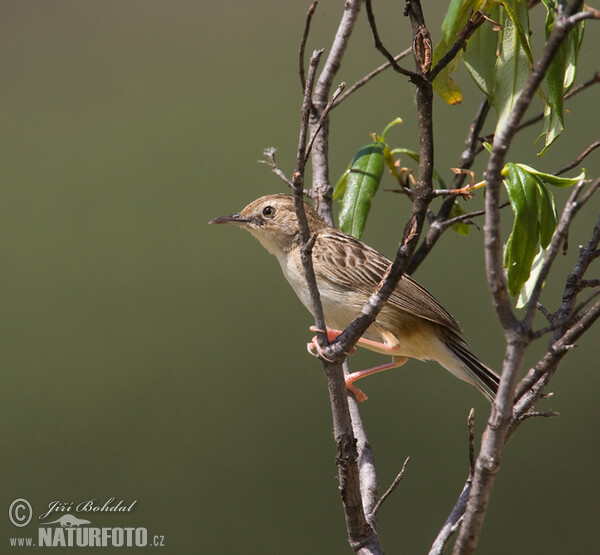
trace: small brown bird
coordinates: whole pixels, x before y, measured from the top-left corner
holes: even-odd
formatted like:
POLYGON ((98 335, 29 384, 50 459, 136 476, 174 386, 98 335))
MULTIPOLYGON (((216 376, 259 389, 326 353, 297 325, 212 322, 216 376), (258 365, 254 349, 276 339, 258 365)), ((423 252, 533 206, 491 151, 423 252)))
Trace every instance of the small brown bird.
MULTIPOLYGON (((350 374, 345 377, 347 386, 361 402, 367 396, 352 384, 356 380, 376 372, 401 366, 410 358, 422 360, 435 360, 458 378, 474 385, 491 401, 498 390, 499 377, 472 353, 456 321, 436 300, 433 296, 409 276, 403 275, 394 291, 375 320, 357 344, 373 351, 393 356, 391 363, 350 374)), ((382 254, 355 238, 328 226, 311 207, 305 204, 305 210, 311 233, 316 234, 312 255, 314 269, 323 307, 329 340, 338 336, 357 315, 382 278, 391 262, 382 254)), ((262 197, 252 202, 237 214, 216 218, 209 223, 235 224, 250 232, 269 252, 277 257, 286 278, 302 302, 312 314, 313 309, 301 262, 298 224, 292 197, 283 193, 262 197)), ((308 345, 309 350, 320 348, 314 338, 308 345)))

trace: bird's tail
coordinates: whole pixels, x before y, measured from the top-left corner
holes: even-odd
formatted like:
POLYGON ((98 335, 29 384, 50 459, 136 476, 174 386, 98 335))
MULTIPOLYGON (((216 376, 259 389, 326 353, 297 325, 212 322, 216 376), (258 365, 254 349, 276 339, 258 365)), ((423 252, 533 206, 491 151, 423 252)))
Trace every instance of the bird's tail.
POLYGON ((478 359, 470 350, 468 344, 458 337, 449 337, 445 342, 446 345, 457 359, 460 361, 461 365, 471 381, 491 403, 493 401, 498 389, 500 379, 497 374, 478 359))

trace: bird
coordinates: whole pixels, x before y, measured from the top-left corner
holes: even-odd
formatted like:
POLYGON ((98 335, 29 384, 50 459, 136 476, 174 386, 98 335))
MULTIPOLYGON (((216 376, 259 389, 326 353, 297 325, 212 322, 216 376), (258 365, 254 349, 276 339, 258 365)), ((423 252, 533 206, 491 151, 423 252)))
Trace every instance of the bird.
MULTIPOLYGON (((357 401, 364 401, 368 396, 354 385, 355 381, 377 372, 401 366, 410 358, 426 361, 434 360, 456 377, 473 385, 492 403, 498 388, 500 377, 473 354, 457 322, 424 287, 407 274, 403 274, 394 290, 373 322, 358 341, 356 345, 393 358, 389 363, 345 375, 346 386, 355 396, 357 401)), ((303 203, 309 228, 313 237, 312 260, 323 309, 328 339, 332 341, 353 321, 382 279, 391 262, 387 257, 358 239, 329 226, 312 207, 303 203)), ((277 258, 284 275, 302 303, 314 315, 314 309, 302 266, 300 232, 292 195, 272 194, 255 199, 238 213, 213 219, 208 223, 234 225, 246 230, 257 239, 266 250, 277 258)), ((315 337, 307 346, 310 352, 323 354, 315 337)), ((319 331, 312 325, 311 331, 319 331)))

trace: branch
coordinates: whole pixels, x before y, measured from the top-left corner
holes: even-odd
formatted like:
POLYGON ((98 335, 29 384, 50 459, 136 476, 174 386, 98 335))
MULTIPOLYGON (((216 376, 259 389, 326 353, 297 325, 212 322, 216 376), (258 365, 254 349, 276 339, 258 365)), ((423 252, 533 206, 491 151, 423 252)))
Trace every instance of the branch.
POLYGON ((592 152, 597 148, 600 147, 600 140, 597 140, 593 143, 586 149, 574 160, 566 166, 555 173, 558 176, 565 173, 581 164, 582 161, 592 152))
MULTIPOLYGON (((394 260, 385 273, 383 278, 356 318, 330 346, 325 352, 329 358, 335 358, 350 350, 373 322, 396 287, 408 264, 417 244, 432 196, 433 169, 434 165, 432 108, 433 104, 433 91, 431 83, 421 74, 414 74, 418 76, 414 81, 417 86, 416 96, 417 110, 419 117, 419 176, 414 189, 412 211, 394 260)), ((413 30, 413 53, 418 61, 417 66, 421 71, 425 70, 423 61, 427 54, 421 50, 417 51, 415 46, 426 44, 427 40, 419 41, 418 37, 423 38, 427 32, 423 21, 419 2, 415 0, 410 3, 409 13, 413 30)))
MULTIPOLYGON (((600 217, 593 230, 589 241, 585 248, 581 250, 573 272, 567 277, 564 289, 561 305, 557 312, 552 317, 552 323, 549 331, 555 331, 550 347, 550 353, 559 339, 572 327, 583 320, 587 312, 582 316, 574 317, 586 304, 573 308, 576 302, 577 295, 581 290, 580 286, 584 275, 594 258, 594 254, 600 241, 600 217)), ((549 358, 541 361, 522 379, 518 386, 515 397, 519 401, 527 394, 529 390, 543 375, 551 370, 555 359, 549 358)), ((533 397, 527 406, 532 406, 537 397, 533 397)), ((595 182, 596 188, 591 190, 597 190, 600 183, 600 178, 595 182)), ((592 197, 588 194, 586 200, 592 197)), ((563 215, 567 210, 568 206, 566 206, 563 215)))
POLYGON ((379 36, 372 7, 371 0, 367 0, 365 1, 369 23, 372 33, 376 49, 382 53, 390 65, 396 72, 409 77, 413 80, 418 78, 417 74, 398 65, 397 61, 385 47, 382 42, 379 36))
POLYGON ((321 114, 317 122, 312 131, 312 135, 309 143, 306 149, 305 158, 305 162, 307 161, 311 151, 313 144, 322 128, 327 117, 335 102, 335 101, 345 88, 345 84, 343 81, 338 87, 326 105, 321 114))
POLYGON ((308 10, 306 17, 304 30, 301 41, 299 51, 299 74, 302 90, 304 92, 306 88, 305 68, 305 48, 308 37, 310 30, 311 21, 317 6, 319 0, 314 0, 308 10))
POLYGON ((459 527, 463 519, 471 487, 472 479, 475 469, 474 462, 474 409, 472 408, 469 413, 467 420, 468 434, 468 442, 469 464, 470 471, 467 479, 459 496, 446 521, 435 539, 429 552, 429 555, 441 555, 449 540, 459 527))
MULTIPOLYGON (((315 114, 311 121, 311 133, 314 133, 319 118, 328 102, 330 91, 346 50, 360 11, 362 0, 346 0, 344 7, 344 12, 337 30, 331 49, 320 74, 315 84, 313 95, 313 102, 315 109, 315 114)), ((310 194, 317 212, 333 228, 332 201, 332 187, 329 180, 328 144, 329 132, 329 119, 326 115, 322 123, 322 127, 316 138, 312 148, 312 186, 310 190, 310 194)))
POLYGON ((561 44, 577 21, 572 18, 582 4, 581 0, 572 0, 558 17, 541 56, 534 64, 530 75, 503 129, 497 134, 487 168, 485 243, 485 254, 488 282, 497 316, 502 326, 507 342, 502 377, 480 452, 477 459, 473 485, 463 523, 454 550, 454 554, 467 554, 473 552, 477 544, 497 471, 499 467, 511 420, 514 394, 527 340, 523 335, 522 330, 512 311, 502 271, 502 243, 500 237, 499 197, 502 179, 501 173, 508 150, 523 117, 561 44))
POLYGON ((293 186, 292 182, 279 167, 275 159, 276 148, 272 147, 268 147, 263 150, 264 160, 259 160, 260 163, 268 164, 271 168, 273 173, 275 173, 287 186, 291 187, 293 186))
MULTIPOLYGON (((385 70, 391 67, 391 63, 388 61, 377 68, 358 81, 353 85, 334 102, 333 107, 335 108, 353 93, 371 80, 385 70)), ((412 48, 408 48, 393 58, 397 61, 405 57, 412 52, 412 48)))
POLYGON ((481 11, 476 11, 467 21, 461 30, 455 42, 446 54, 442 57, 431 71, 430 78, 433 81, 437 76, 458 54, 461 50, 465 48, 469 39, 473 34, 486 20, 481 11))
MULTIPOLYGON (((448 198, 443 203, 437 215, 431 224, 424 239, 412 258, 407 270, 409 274, 413 274, 429 253, 443 233, 450 226, 444 226, 456 199, 448 198)), ((468 136, 465 142, 465 149, 462 154, 458 166, 463 169, 469 169, 472 167, 476 154, 479 137, 490 108, 489 103, 484 99, 481 103, 472 123, 470 129, 468 136)), ((466 175, 462 174, 456 174, 450 188, 460 188, 464 182, 466 175)))
MULTIPOLYGON (((600 73, 596 71, 592 78, 586 82, 572 89, 564 95, 563 99, 567 100, 573 96, 583 91, 593 85, 600 83, 600 73)), ((544 116, 544 112, 540 112, 540 113, 519 125, 518 130, 519 131, 538 122, 542 120, 544 116)))
MULTIPOLYGON (((332 410, 334 437, 337 444, 336 462, 338 467, 338 476, 345 512, 348 535, 351 546, 357 551, 362 545, 369 545, 371 553, 381 553, 378 539, 374 529, 367 523, 362 504, 359 476, 357 449, 352 427, 352 421, 349 410, 346 388, 340 359, 333 361, 322 360, 326 376, 332 410)), ((316 327, 320 330, 325 330, 325 321, 311 256, 314 239, 311 235, 304 209, 303 194, 303 183, 306 158, 307 140, 312 94, 317 66, 323 51, 314 51, 311 58, 307 76, 301 112, 301 120, 298 150, 293 178, 294 203, 301 239, 301 260, 314 311, 316 327)), ((317 331, 317 337, 321 346, 329 344, 325 331, 317 331)))
POLYGON ((387 498, 391 495, 403 478, 406 470, 407 465, 411 457, 407 457, 400 471, 392 483, 386 491, 377 502, 371 512, 369 516, 373 518, 375 517, 378 511, 387 498))

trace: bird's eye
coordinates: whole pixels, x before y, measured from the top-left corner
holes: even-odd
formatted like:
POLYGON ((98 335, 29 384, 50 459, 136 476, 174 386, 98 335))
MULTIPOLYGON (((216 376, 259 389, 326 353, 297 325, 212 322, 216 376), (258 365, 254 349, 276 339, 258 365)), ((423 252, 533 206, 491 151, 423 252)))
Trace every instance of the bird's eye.
POLYGON ((262 212, 264 216, 271 217, 274 215, 275 211, 274 207, 270 206, 266 206, 263 210, 262 212))

